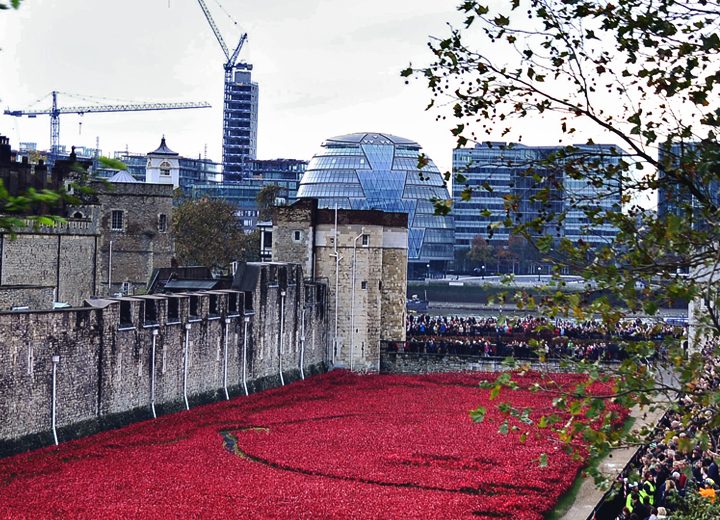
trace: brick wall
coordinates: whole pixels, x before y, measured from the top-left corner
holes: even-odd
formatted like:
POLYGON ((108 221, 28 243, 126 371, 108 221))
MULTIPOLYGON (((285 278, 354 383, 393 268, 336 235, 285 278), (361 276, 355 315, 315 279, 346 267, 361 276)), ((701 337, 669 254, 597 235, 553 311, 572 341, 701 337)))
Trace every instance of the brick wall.
POLYGON ((243 351, 247 361, 245 382, 249 391, 280 385, 280 366, 285 384, 299 377, 301 367, 306 375, 324 369, 327 349, 326 286, 304 283, 300 265, 264 264, 255 291, 242 292, 227 290, 168 296, 153 295, 94 301, 95 307, 19 313, 0 313, 0 337, 5 338, 0 348, 0 418, 0 456, 52 443, 51 418, 53 356, 59 356, 57 367, 57 428, 60 441, 152 416, 151 401, 154 380, 156 413, 164 413, 184 409, 186 395, 190 406, 224 397, 225 363, 227 358, 227 385, 230 396, 244 394, 243 375, 243 351), (172 302, 178 302, 176 313, 172 302))

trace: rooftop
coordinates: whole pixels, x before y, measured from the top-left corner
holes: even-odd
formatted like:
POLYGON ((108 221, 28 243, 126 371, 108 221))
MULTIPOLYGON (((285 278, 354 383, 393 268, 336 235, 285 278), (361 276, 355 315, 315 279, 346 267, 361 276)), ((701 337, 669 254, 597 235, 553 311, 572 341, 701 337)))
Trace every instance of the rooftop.
POLYGON ((365 132, 361 132, 333 137, 326 139, 323 145, 344 144, 365 144, 388 145, 403 145, 413 147, 420 149, 420 145, 414 141, 390 134, 365 132))
POLYGON ((151 152, 147 155, 159 155, 176 156, 180 155, 178 153, 173 151, 167 147, 164 135, 161 140, 160 146, 154 151, 151 152))

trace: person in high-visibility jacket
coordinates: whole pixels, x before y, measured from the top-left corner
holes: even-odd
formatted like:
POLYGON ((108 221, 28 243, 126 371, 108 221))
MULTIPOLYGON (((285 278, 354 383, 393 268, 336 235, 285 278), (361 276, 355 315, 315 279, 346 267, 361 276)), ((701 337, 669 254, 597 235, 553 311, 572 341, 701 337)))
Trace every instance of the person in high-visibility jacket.
POLYGON ((650 473, 645 473, 644 480, 640 489, 639 494, 641 499, 644 504, 654 505, 655 501, 655 495, 656 489, 654 476, 650 473))
POLYGON ((631 483, 628 487, 628 493, 626 499, 625 507, 631 512, 633 511, 634 504, 639 498, 638 487, 637 483, 631 483))

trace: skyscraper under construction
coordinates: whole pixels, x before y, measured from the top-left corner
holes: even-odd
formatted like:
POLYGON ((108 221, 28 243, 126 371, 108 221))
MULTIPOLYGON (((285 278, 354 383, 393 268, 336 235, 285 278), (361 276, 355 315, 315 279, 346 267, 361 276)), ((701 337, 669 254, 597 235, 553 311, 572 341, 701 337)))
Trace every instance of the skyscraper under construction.
POLYGON ((241 62, 234 65, 232 81, 226 84, 223 123, 223 153, 224 175, 225 181, 236 181, 242 179, 249 170, 249 161, 256 159, 257 149, 258 105, 259 88, 257 83, 252 81, 251 74, 253 66, 247 63, 241 62))

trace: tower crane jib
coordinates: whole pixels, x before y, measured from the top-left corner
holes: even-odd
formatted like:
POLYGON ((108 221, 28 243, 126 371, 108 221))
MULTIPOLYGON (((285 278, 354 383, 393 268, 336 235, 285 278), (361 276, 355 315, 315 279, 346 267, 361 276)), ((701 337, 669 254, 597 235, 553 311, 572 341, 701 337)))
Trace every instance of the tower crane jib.
POLYGON ((51 126, 50 148, 48 160, 49 165, 53 165, 59 149, 59 115, 71 113, 75 114, 98 113, 144 111, 209 108, 210 104, 206 102, 153 103, 132 103, 109 105, 99 105, 77 106, 59 107, 57 103, 57 91, 52 91, 52 107, 48 109, 30 110, 5 110, 3 114, 18 117, 24 116, 35 117, 39 115, 49 115, 51 126))
POLYGON ((226 141, 228 138, 228 122, 230 118, 232 94, 233 70, 237 65, 238 57, 247 38, 247 33, 242 34, 237 45, 231 54, 204 0, 197 0, 213 32, 216 39, 220 45, 226 60, 223 65, 224 71, 224 100, 223 123, 223 170, 227 170, 229 153, 226 141))

